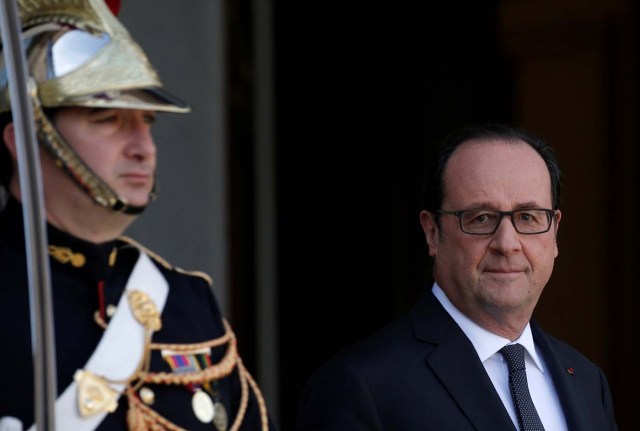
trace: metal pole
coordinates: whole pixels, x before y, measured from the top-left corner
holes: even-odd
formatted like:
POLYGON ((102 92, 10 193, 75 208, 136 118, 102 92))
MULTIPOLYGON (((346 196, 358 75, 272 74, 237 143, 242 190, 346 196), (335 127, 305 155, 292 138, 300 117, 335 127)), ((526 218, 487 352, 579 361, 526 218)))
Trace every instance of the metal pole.
POLYGON ((34 127, 33 109, 29 95, 28 71, 21 35, 21 27, 16 0, 0 0, 0 29, 9 85, 14 127, 17 141, 20 187, 22 199, 29 289, 32 345, 32 350, 34 361, 34 389, 35 423, 38 430, 55 430, 54 404, 57 393, 56 380, 54 325, 51 294, 51 288, 43 193, 38 148, 34 127))

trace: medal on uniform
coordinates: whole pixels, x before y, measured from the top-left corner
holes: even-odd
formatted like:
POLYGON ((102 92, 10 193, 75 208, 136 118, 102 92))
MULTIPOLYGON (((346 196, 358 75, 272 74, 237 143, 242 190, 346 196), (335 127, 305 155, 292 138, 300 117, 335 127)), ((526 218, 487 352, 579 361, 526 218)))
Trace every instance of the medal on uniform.
POLYGON ((214 403, 214 413, 213 422, 215 426, 218 431, 226 431, 228 427, 228 418, 225 407, 219 400, 214 403))
POLYGON ((196 416, 201 422, 205 423, 209 423, 213 421, 215 416, 215 408, 214 404, 212 400, 207 393, 200 388, 199 388, 194 391, 192 399, 192 408, 196 416))
MULTIPOLYGON (((204 381, 202 384, 191 384, 186 386, 192 393, 192 409, 197 419, 204 423, 213 423, 217 431, 227 431, 228 427, 228 416, 224 404, 220 401, 220 397, 217 388, 217 382, 204 381), (212 389, 211 382, 214 386, 212 389)), ((209 350, 205 352, 197 352, 190 354, 182 354, 172 351, 163 351, 162 354, 165 360, 170 366, 175 373, 191 373, 203 370, 211 366, 209 350)))

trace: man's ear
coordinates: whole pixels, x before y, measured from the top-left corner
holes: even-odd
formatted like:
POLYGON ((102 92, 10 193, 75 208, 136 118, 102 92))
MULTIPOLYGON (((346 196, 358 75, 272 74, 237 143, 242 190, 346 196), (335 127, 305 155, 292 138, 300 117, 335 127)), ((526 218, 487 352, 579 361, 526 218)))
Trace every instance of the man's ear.
POLYGON ((5 127, 3 131, 3 138, 5 146, 7 147, 9 152, 12 156, 15 161, 18 158, 17 153, 17 147, 16 143, 14 123, 10 121, 5 127))
POLYGON ((424 210, 420 212, 420 221, 425 237, 428 247, 430 256, 433 257, 436 255, 437 251, 439 236, 439 227, 435 219, 435 215, 431 212, 424 210))
POLYGON ((561 215, 561 211, 559 210, 558 209, 555 218, 554 222, 553 220, 554 238, 554 242, 555 252, 554 257, 557 257, 559 253, 558 245, 557 241, 557 237, 561 215))

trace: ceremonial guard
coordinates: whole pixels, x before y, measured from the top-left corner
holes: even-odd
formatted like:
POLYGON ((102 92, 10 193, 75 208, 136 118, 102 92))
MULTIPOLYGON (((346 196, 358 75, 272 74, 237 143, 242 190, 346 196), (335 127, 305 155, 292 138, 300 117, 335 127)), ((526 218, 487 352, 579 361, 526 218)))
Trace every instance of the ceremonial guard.
MULTIPOLYGON (((236 338, 228 322, 222 317, 207 274, 183 272, 122 233, 155 197, 156 148, 150 133, 156 111, 187 112, 190 108, 166 92, 145 55, 116 17, 115 3, 102 0, 18 0, 31 87, 30 94, 40 152, 51 277, 58 393, 55 402, 55 424, 58 431, 111 430, 275 430, 258 386, 244 366, 236 349, 236 338)), ((0 192, 6 197, 0 217, 0 430, 32 430, 34 422, 34 383, 28 279, 15 132, 4 62, 0 68, 0 192)))

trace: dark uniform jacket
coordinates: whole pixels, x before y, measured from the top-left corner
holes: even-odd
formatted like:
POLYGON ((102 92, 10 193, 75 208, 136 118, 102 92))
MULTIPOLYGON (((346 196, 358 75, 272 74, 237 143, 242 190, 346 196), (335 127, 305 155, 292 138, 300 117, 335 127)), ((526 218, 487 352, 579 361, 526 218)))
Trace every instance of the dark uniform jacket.
MULTIPOLYGON (((83 367, 103 335, 104 329, 95 322, 95 312, 119 301, 129 276, 142 248, 133 242, 120 239, 101 244, 90 243, 71 236, 49 225, 47 229, 51 256, 50 263, 55 324, 55 336, 58 394, 62 393, 72 382, 75 371, 83 367)), ((31 348, 30 315, 22 215, 22 206, 12 198, 0 215, 0 366, 3 376, 0 386, 0 417, 11 416, 21 420, 25 430, 34 422, 33 389, 33 369, 31 348)), ((169 292, 161 318, 163 327, 153 335, 152 342, 173 344, 200 343, 223 336, 225 332, 220 311, 211 291, 208 277, 185 273, 152 256, 154 263, 168 282, 169 292)), ((174 424, 189 430, 215 430, 214 424, 199 422, 192 408, 193 387, 171 384, 144 384, 154 396, 149 407, 174 424)), ((227 409, 229 428, 234 421, 241 398, 241 386, 237 366, 230 375, 211 383, 212 392, 227 409)), ((127 396, 121 395, 116 412, 107 415, 97 430, 126 430, 127 396)), ((262 428, 256 395, 249 389, 250 398, 241 430, 258 430, 262 428)), ((158 351, 153 350, 149 370, 157 372, 172 372, 171 368, 158 351)), ((224 355, 228 345, 212 348, 210 360, 215 365, 224 355)))
MULTIPOLYGON (((375 334, 338 354, 313 375, 303 392, 296 431, 335 431, 342 430, 359 431, 390 430, 485 431, 513 431, 515 427, 469 339, 429 290, 408 314, 375 334)), ((609 388, 603 372, 574 349, 542 332, 539 326, 532 321, 531 325, 534 341, 541 351, 556 388, 570 431, 617 431, 609 388)))

